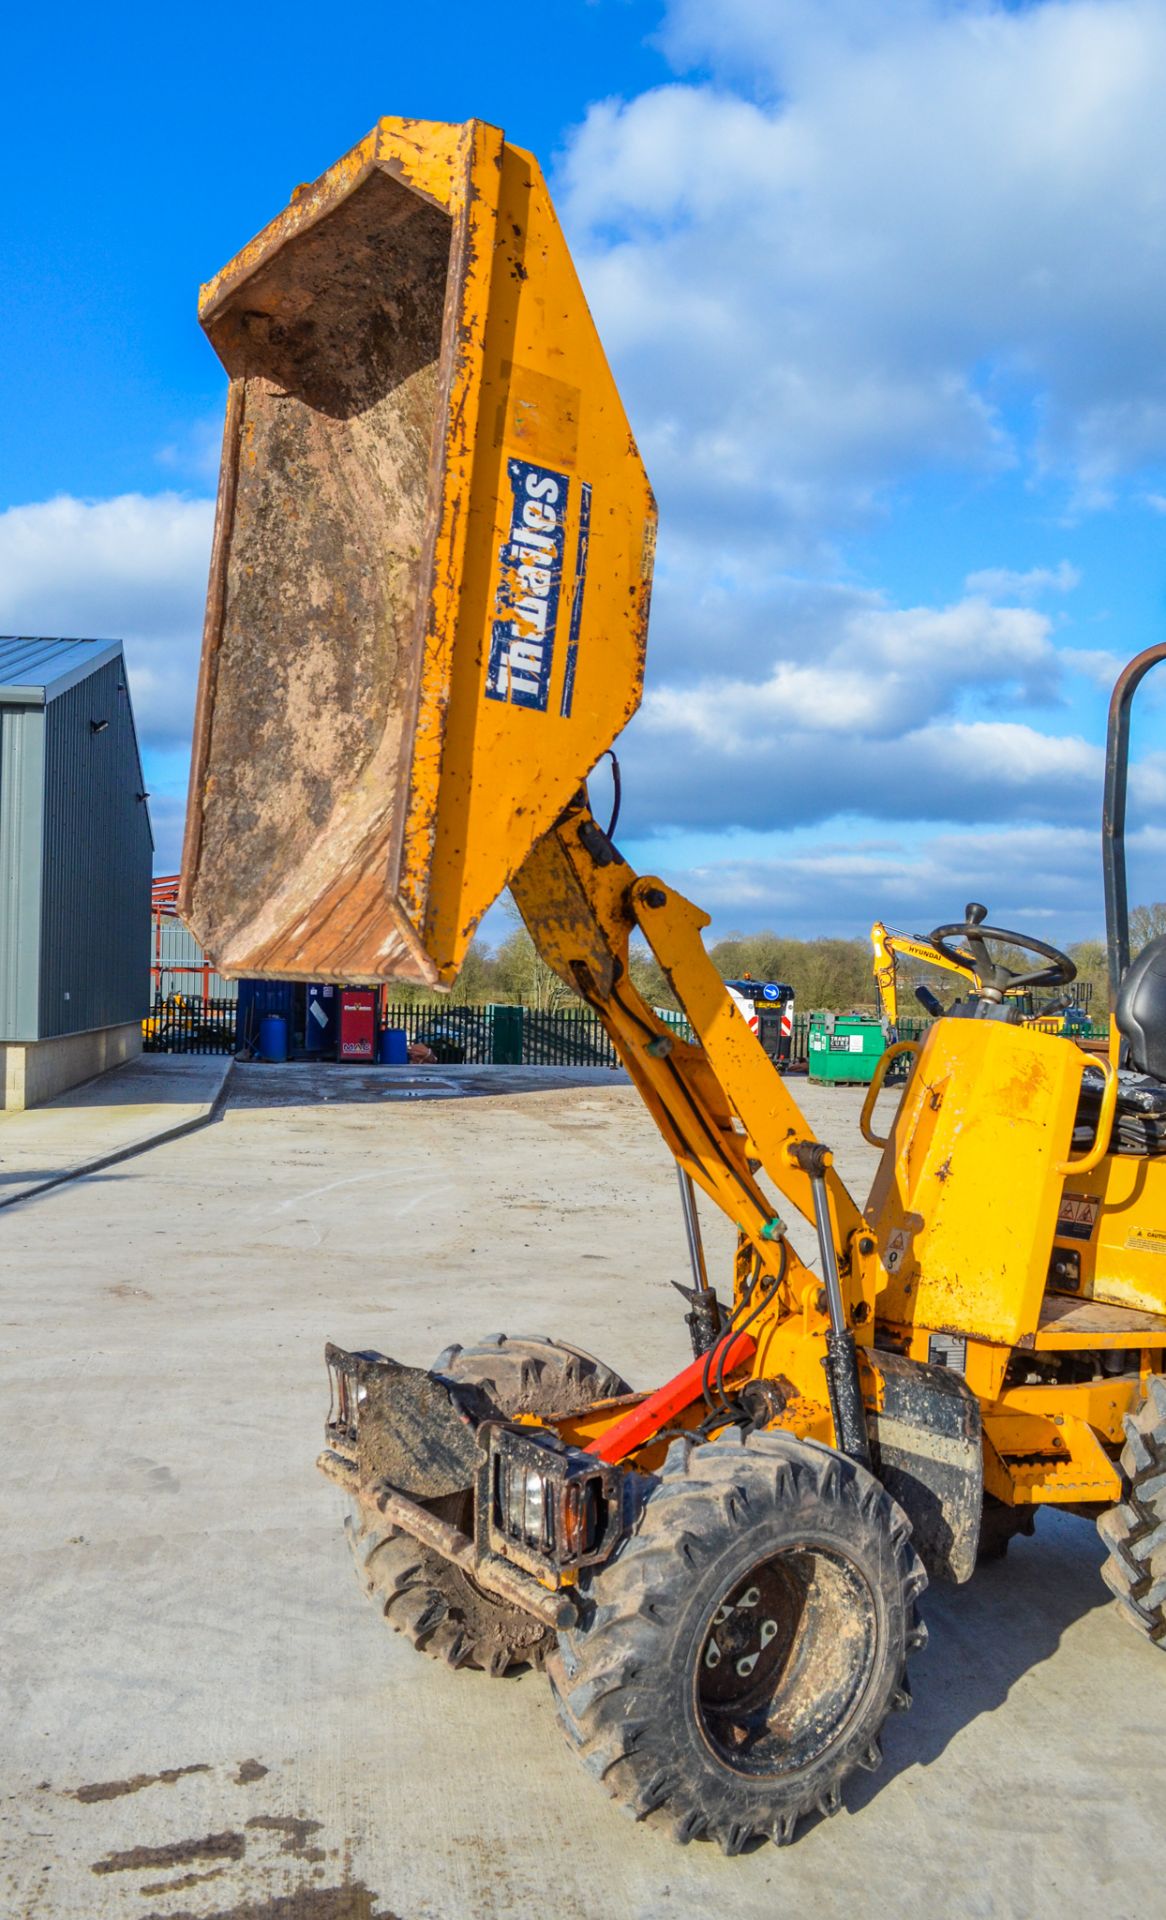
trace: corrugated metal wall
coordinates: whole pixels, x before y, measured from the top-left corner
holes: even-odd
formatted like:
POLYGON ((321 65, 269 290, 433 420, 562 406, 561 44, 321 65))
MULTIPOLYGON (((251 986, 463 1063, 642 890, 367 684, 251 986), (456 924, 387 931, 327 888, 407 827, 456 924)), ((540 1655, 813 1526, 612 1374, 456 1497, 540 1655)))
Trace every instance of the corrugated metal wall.
POLYGON ((49 702, 45 710, 45 800, 41 930, 40 1037, 47 1038, 141 1019, 150 1005, 149 945, 152 844, 146 802, 137 798, 142 782, 123 662, 114 660, 49 702), (91 722, 109 723, 95 732, 91 722))
POLYGON ((38 706, 0 707, 0 1042, 36 1039, 39 1008, 38 982, 41 914, 41 835, 44 750, 44 713, 38 706))

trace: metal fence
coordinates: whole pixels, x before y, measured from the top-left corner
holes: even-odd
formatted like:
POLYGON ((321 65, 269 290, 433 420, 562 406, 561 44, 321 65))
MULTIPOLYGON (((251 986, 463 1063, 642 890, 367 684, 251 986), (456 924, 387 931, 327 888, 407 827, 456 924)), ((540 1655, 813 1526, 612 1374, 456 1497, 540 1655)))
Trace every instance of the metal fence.
MULTIPOLYGON (((428 1045, 440 1064, 494 1064, 616 1067, 620 1062, 595 1010, 579 1005, 545 1012, 509 1005, 453 1005, 444 1003, 383 1005, 381 1025, 403 1029, 409 1041, 428 1045)), ((232 1053, 235 1048, 237 1007, 235 997, 170 994, 156 997, 151 1015, 143 1023, 143 1049, 148 1052, 209 1054, 232 1053)), ((790 1064, 796 1067, 806 1063, 811 1012, 799 1012, 794 1015, 790 1064)), ((687 1019, 678 1012, 656 1008, 655 1015, 683 1039, 695 1038, 687 1019)), ((901 1019, 898 1030, 900 1039, 918 1040, 931 1023, 922 1017, 901 1019)), ((1104 1034, 1107 1028, 1095 1026, 1094 1032, 1104 1034)))
POLYGON ((593 1009, 585 1007, 547 1012, 524 1010, 522 1056, 523 1064, 574 1066, 618 1066, 619 1060, 611 1041, 593 1009))
POLYGON ((197 1054, 225 1054, 234 1052, 237 1011, 235 997, 171 995, 156 997, 151 1015, 143 1022, 143 1051, 197 1054))
POLYGON ((494 1006, 423 1004, 386 1005, 381 1008, 381 1026, 404 1030, 410 1043, 421 1043, 430 1047, 441 1064, 489 1064, 493 1058, 494 1006))
MULTIPOLYGON (((172 909, 163 911, 156 908, 152 915, 150 964, 155 998, 171 998, 176 995, 231 1000, 237 999, 238 982, 224 978, 212 966, 200 945, 176 917, 172 909)), ((172 882, 155 883, 156 899, 161 884, 177 885, 176 876, 172 882)))
POLYGON ((410 1042, 426 1044, 435 1054, 439 1064, 509 1064, 575 1066, 617 1066, 617 1056, 594 1010, 584 1006, 544 1012, 518 1006, 389 1005, 382 1009, 382 1025, 404 1030, 410 1042))

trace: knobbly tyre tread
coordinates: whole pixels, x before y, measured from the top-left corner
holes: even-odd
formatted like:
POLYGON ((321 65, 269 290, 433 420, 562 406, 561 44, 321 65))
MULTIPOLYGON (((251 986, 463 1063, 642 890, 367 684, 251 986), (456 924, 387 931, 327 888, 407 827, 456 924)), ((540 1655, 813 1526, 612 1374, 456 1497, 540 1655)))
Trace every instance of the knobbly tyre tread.
POLYGON ((838 1811, 844 1781, 856 1767, 874 1771, 882 1762, 879 1732, 888 1713, 911 1705, 905 1658, 927 1642, 914 1605, 928 1579, 910 1541, 910 1523, 875 1477, 829 1448, 784 1434, 735 1432, 693 1449, 677 1441, 640 1513, 636 1530, 614 1559, 580 1582, 585 1607, 579 1627, 561 1634, 545 1664, 564 1734, 585 1767, 633 1818, 668 1822, 677 1841, 713 1837, 729 1855, 761 1837, 787 1844, 804 1815, 838 1811), (718 1591, 712 1571, 719 1557, 727 1572, 743 1533, 777 1552, 815 1514, 854 1540, 875 1595, 880 1628, 870 1678, 840 1739, 795 1776, 744 1776, 715 1761, 685 1705, 687 1651, 698 1651, 708 1614, 685 1609, 707 1573, 710 1594, 718 1591))
POLYGON ((1123 1476, 1123 1500, 1097 1518, 1098 1531, 1109 1552, 1100 1572, 1117 1600, 1123 1617, 1154 1644, 1166 1650, 1166 1375, 1151 1376, 1146 1396, 1135 1411, 1124 1418, 1126 1441, 1120 1459, 1123 1476))
MULTIPOLYGON (((533 1616, 485 1593, 461 1570, 401 1530, 378 1523, 377 1518, 353 1500, 345 1524, 360 1584, 392 1629, 402 1634, 417 1650, 452 1667, 473 1666, 499 1678, 516 1665, 542 1666, 554 1634, 533 1616)), ((465 1524, 456 1508, 463 1495, 433 1503, 434 1510, 454 1524, 465 1524)))
MULTIPOLYGON (((453 1667, 474 1666, 497 1678, 523 1663, 542 1668, 555 1635, 533 1616, 482 1591, 465 1573, 399 1529, 383 1524, 356 1501, 351 1501, 345 1526, 360 1583, 394 1630, 403 1634, 416 1649, 453 1667)), ((504 1417, 524 1412, 547 1416, 581 1411, 595 1401, 631 1391, 619 1375, 579 1348, 544 1337, 497 1334, 468 1347, 450 1346, 439 1356, 432 1370, 451 1380, 480 1386, 504 1417)), ((472 1498, 468 1492, 431 1503, 437 1514, 465 1531, 472 1525, 472 1498)))
POLYGON ((596 1401, 625 1395, 632 1391, 623 1377, 582 1349, 546 1336, 512 1336, 494 1333, 468 1347, 453 1344, 442 1351, 431 1370, 453 1381, 473 1383, 481 1388, 506 1417, 522 1412, 544 1417, 581 1412, 596 1401))

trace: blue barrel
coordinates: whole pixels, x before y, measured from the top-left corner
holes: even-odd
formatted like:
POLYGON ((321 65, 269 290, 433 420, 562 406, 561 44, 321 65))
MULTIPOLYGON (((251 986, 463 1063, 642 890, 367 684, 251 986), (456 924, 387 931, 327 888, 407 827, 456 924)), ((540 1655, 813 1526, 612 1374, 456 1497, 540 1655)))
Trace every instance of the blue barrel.
POLYGON ((406 1029, 386 1028, 380 1032, 378 1044, 378 1060, 380 1064, 391 1065, 408 1065, 408 1042, 406 1029))
POLYGON ((288 1056, 288 1027, 285 1017, 276 1013, 263 1016, 260 1024, 258 1054, 262 1061, 272 1063, 285 1063, 288 1056))

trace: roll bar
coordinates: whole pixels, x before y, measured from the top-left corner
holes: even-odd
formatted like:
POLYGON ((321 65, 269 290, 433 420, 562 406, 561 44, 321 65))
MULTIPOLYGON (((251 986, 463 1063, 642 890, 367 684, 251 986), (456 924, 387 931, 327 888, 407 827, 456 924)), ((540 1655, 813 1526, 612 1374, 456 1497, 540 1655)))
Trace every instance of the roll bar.
POLYGON ((1125 825, 1128 772, 1130 711, 1134 693, 1148 671, 1166 657, 1166 644, 1158 644, 1138 654, 1119 675, 1111 698, 1108 721, 1102 828, 1102 855, 1106 920, 1108 975, 1111 1008, 1116 1004, 1117 992, 1130 960, 1129 920, 1125 844, 1125 825))

